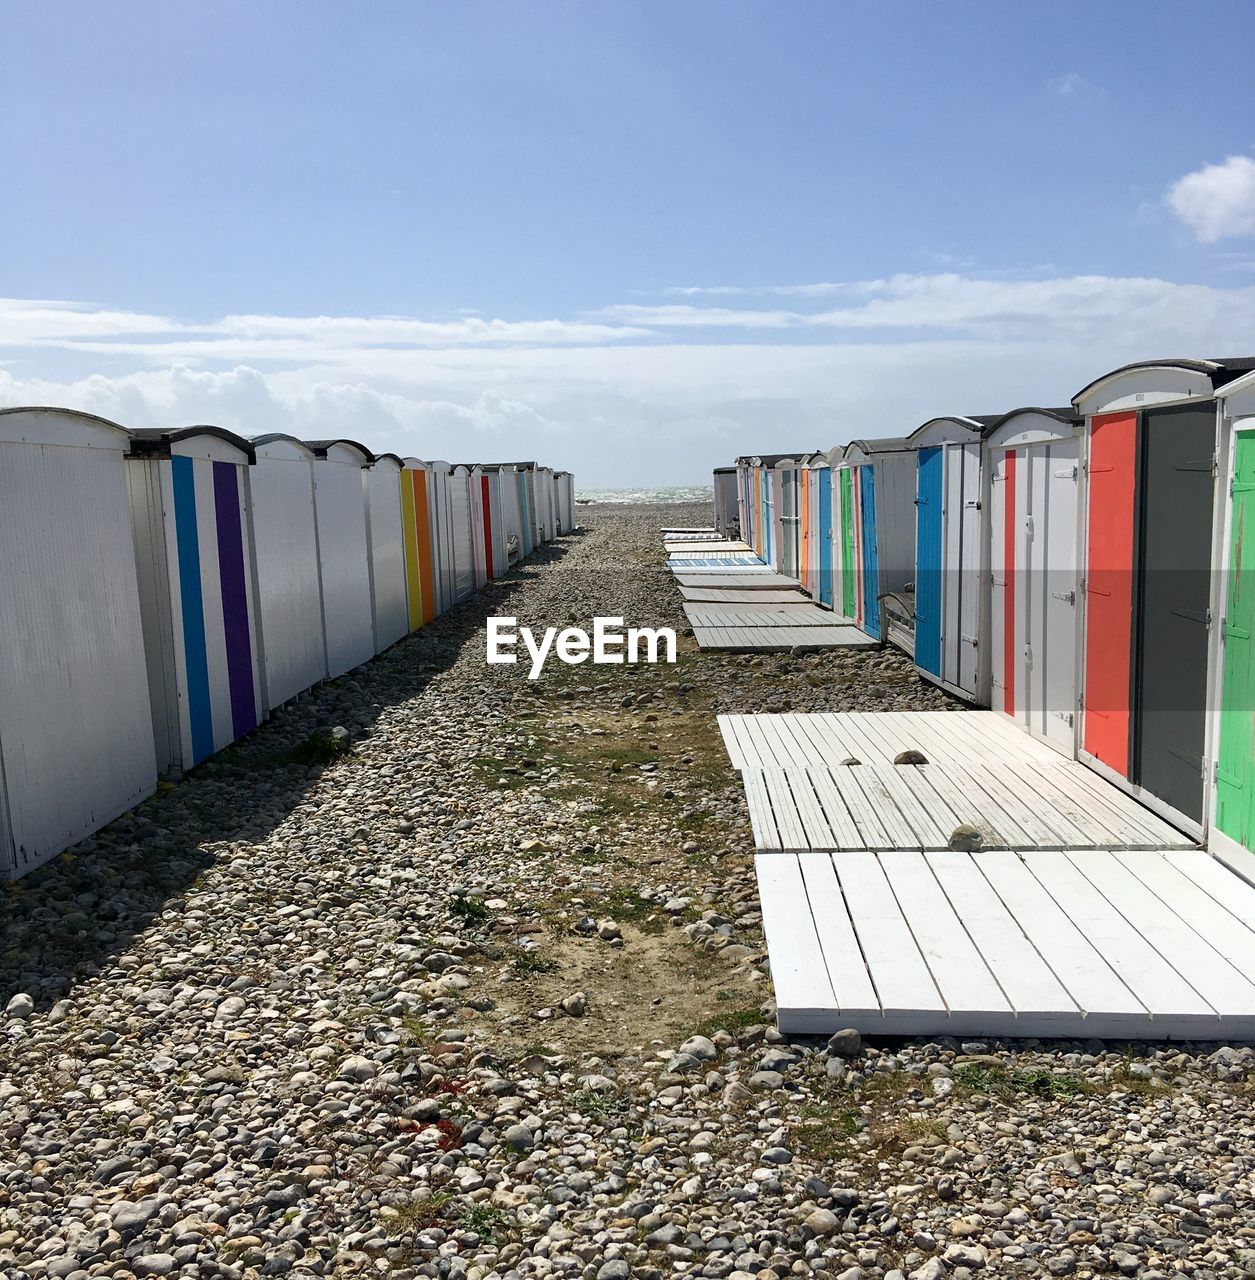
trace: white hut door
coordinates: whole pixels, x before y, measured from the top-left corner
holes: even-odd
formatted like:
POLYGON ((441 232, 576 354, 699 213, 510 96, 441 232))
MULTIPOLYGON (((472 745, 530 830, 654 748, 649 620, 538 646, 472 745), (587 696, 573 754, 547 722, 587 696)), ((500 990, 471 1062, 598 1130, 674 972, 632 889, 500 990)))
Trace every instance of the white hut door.
POLYGON ((961 524, 961 547, 958 567, 959 577, 959 664, 957 686, 974 695, 977 690, 980 659, 980 639, 982 536, 980 481, 980 444, 967 443, 954 448, 955 462, 962 472, 962 504, 958 519, 961 524))
POLYGON ((1076 586, 1077 442, 1070 439, 1023 451, 1028 468, 1026 532, 1027 601, 1025 666, 1026 710, 1030 730, 1069 754, 1073 753, 1076 685, 1076 586))
POLYGON ((991 705, 994 710, 1013 715, 1014 702, 1008 702, 1007 689, 1008 674, 1006 670, 1008 593, 1013 588, 1006 553, 1006 504, 1008 492, 1008 453, 1004 450, 998 452, 991 458, 990 495, 990 639, 992 671, 991 705))

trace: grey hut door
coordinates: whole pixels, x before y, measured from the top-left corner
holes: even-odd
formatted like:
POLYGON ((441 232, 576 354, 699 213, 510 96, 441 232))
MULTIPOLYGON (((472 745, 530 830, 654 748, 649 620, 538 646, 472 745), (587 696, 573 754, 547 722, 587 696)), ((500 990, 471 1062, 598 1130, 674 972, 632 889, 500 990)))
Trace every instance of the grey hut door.
POLYGON ((1210 405, 1146 410, 1141 431, 1141 508, 1138 552, 1134 754, 1136 779, 1142 787, 1191 819, 1202 821, 1212 526, 1214 488, 1215 408, 1210 405))

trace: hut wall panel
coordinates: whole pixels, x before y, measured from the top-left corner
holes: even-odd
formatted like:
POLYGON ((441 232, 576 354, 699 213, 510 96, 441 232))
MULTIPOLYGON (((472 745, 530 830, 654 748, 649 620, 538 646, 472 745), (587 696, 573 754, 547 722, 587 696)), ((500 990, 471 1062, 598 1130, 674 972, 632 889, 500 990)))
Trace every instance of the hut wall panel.
POLYGON ((1255 638, 1255 512, 1255 423, 1249 429, 1236 432, 1232 467, 1232 503, 1228 520, 1227 579, 1215 799, 1215 829, 1243 850, 1255 853, 1255 638))
POLYGON ((957 517, 961 524, 958 590, 960 594, 958 686, 971 694, 982 694, 982 671, 985 660, 984 614, 986 599, 986 576, 984 566, 985 535, 981 502, 981 445, 973 442, 952 447, 951 451, 963 473, 962 504, 957 517))
POLYGON ((365 497, 360 466, 355 464, 320 459, 314 462, 315 507, 328 677, 334 678, 370 659, 374 652, 365 497))
POLYGON ((0 818, 0 875, 11 879, 52 858, 151 794, 156 785, 156 767, 123 455, 120 448, 0 442, 0 580, 6 584, 0 623, 5 639, 0 665, 0 818))
POLYGON ((942 446, 919 449, 917 464, 917 482, 915 636, 914 660, 920 668, 935 675, 942 675, 941 635, 943 586, 943 490, 945 459, 942 446))
POLYGON ((369 557, 376 652, 381 652, 403 637, 408 631, 407 573, 400 476, 405 474, 385 461, 364 472, 368 503, 369 557))
POLYGON ((177 455, 169 459, 131 460, 133 515, 158 769, 177 772, 194 766, 258 726, 263 711, 256 639, 256 619, 243 464, 177 455))
POLYGON ((1140 543, 1138 556, 1134 736, 1136 782, 1179 812, 1201 823, 1203 815, 1203 769, 1205 756, 1214 489, 1213 462, 1216 440, 1216 406, 1208 404, 1147 410, 1143 413, 1140 468, 1142 499, 1140 543))
POLYGON ((318 554, 311 465, 307 458, 268 457, 259 449, 257 462, 247 473, 266 707, 272 710, 322 680, 328 671, 323 630, 318 554))
POLYGON ((1129 772, 1129 713, 1131 672, 1136 415, 1130 412, 1097 416, 1092 421, 1088 450, 1087 554, 1086 558, 1083 746, 1088 753, 1126 778, 1129 772))
POLYGON ((468 475, 456 472, 450 475, 448 485, 453 567, 451 583, 453 601, 462 601, 475 591, 475 582, 471 499, 468 475))

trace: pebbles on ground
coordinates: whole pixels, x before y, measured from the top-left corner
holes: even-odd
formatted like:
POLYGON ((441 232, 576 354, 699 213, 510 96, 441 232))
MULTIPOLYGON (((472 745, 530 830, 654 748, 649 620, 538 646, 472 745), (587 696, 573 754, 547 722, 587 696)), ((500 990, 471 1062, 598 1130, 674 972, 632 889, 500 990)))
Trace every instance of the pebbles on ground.
POLYGON ((789 1040, 774 1029, 745 805, 712 726, 717 711, 937 708, 952 705, 893 651, 737 656, 684 652, 677 667, 549 667, 534 685, 520 668, 485 666, 483 617, 508 612, 528 626, 589 624, 595 614, 685 629, 677 589, 662 563, 659 526, 706 523, 708 507, 580 508, 586 527, 365 667, 296 701, 257 733, 9 891, 0 939, 0 1275, 22 1278, 437 1276, 476 1280, 838 1277, 931 1280, 987 1275, 1255 1276, 1255 1090, 1251 1049, 1206 1045, 865 1041, 855 1033, 789 1040), (318 753, 334 731, 349 753, 318 753))

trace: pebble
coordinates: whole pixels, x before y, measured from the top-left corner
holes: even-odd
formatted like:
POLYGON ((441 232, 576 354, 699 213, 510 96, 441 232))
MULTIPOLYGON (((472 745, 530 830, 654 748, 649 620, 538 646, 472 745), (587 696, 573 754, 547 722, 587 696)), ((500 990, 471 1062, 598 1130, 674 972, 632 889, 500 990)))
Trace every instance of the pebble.
POLYGON ((775 1029, 745 799, 730 769, 721 777, 715 713, 764 710, 939 709, 953 704, 894 651, 683 656, 675 668, 547 668, 540 681, 483 662, 483 616, 507 611, 532 627, 623 614, 635 625, 684 627, 678 592, 662 566, 657 526, 706 522, 709 507, 580 507, 589 526, 369 664, 280 708, 255 735, 21 882, 0 922, 0 1137, 0 1274, 51 1280, 176 1276, 199 1280, 391 1275, 397 1280, 785 1280, 971 1280, 972 1275, 1119 1275, 1234 1280, 1255 1271, 1254 1051, 1246 1045, 1076 1042, 785 1036, 775 1029), (621 762, 614 784, 649 805, 594 812, 571 780, 572 759, 598 756, 627 731, 650 769, 621 762), (353 751, 329 766, 285 762, 285 752, 335 727, 353 751), (667 977, 605 985, 603 964, 639 974, 654 948, 683 962, 667 977), (707 737, 667 750, 689 707, 709 721, 707 737), (619 1023, 643 1011, 638 1039, 626 1043, 619 1023), (555 751, 535 726, 569 732, 555 751))

